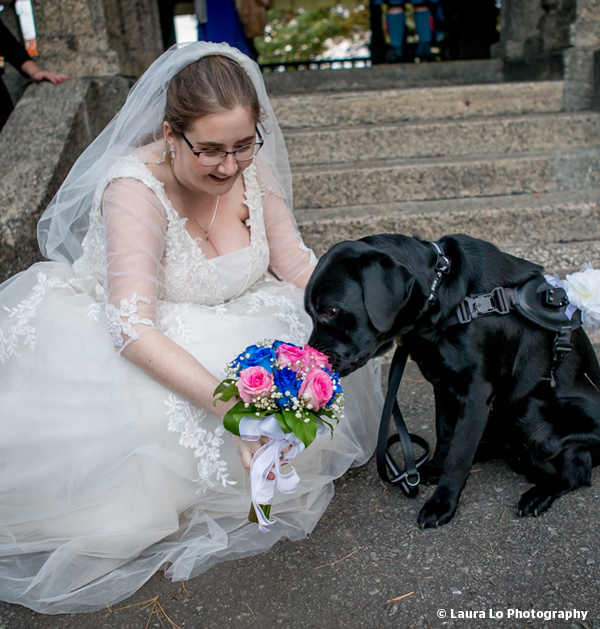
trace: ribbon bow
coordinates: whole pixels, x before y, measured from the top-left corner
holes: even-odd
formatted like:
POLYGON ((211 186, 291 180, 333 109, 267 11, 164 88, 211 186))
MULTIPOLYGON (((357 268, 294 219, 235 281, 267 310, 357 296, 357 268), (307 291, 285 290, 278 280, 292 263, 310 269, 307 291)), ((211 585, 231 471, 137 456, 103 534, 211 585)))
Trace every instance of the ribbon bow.
MULTIPOLYGON (((260 530, 266 533, 275 521, 267 518, 259 505, 271 504, 273 499, 276 486, 283 494, 293 494, 296 490, 300 479, 294 468, 287 474, 281 473, 281 466, 287 463, 291 463, 305 448, 304 444, 292 433, 284 433, 274 415, 270 415, 261 420, 250 417, 243 417, 239 423, 239 434, 242 439, 248 441, 257 441, 263 436, 269 437, 269 442, 258 450, 253 457, 250 470, 252 502, 257 516, 260 530), (275 476, 274 480, 267 479, 268 475, 272 470, 275 476), (284 454, 282 451, 289 446, 290 450, 284 454)), ((319 422, 317 437, 325 433, 327 429, 319 422)))

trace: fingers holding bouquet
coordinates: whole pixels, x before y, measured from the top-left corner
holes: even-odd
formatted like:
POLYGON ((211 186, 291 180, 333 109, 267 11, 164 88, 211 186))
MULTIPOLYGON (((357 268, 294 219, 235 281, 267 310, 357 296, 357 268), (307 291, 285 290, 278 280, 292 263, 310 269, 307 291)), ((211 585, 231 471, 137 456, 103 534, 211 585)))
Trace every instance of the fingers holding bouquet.
MULTIPOLYGON (((232 435, 234 446, 243 467, 248 474, 250 474, 251 466, 254 455, 265 445, 269 444, 269 438, 264 436, 256 441, 246 441, 236 435, 232 435)), ((282 465, 286 460, 283 455, 289 451, 292 446, 287 446, 282 452, 280 459, 282 465)), ((275 480, 275 475, 272 471, 267 474, 267 480, 275 480)))

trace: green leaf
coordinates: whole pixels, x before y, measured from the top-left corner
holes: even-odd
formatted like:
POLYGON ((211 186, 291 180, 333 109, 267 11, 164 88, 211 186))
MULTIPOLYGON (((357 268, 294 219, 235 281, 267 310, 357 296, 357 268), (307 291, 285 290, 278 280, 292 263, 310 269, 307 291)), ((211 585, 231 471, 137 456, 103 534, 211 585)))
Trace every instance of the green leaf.
POLYGON ((213 405, 216 405, 217 401, 225 402, 229 401, 233 397, 239 397, 239 392, 237 386, 237 381, 232 379, 228 379, 223 381, 215 390, 213 396, 218 396, 216 395, 221 394, 219 398, 218 398, 213 401, 213 405))
POLYGON ((219 383, 219 384, 214 391, 213 396, 215 396, 223 392, 229 387, 231 383, 235 382, 235 380, 233 379, 226 379, 219 383))
MULTIPOLYGON (((238 422, 244 417, 250 417, 254 419, 259 419, 265 416, 269 411, 265 411, 263 410, 259 411, 255 411, 249 408, 245 408, 242 401, 242 405, 241 409, 234 412, 234 416, 238 422)), ((234 407, 235 410, 239 405, 239 404, 234 407)))
POLYGON ((243 401, 240 401, 225 414, 223 421, 224 428, 233 434, 239 436, 239 422, 243 416, 251 415, 245 407, 243 401))
POLYGON ((321 417, 320 418, 320 419, 324 424, 328 426, 331 432, 331 438, 333 438, 333 432, 334 428, 332 424, 321 417))
POLYGON ((339 423, 339 417, 332 411, 331 410, 322 408, 318 412, 317 410, 318 416, 322 418, 323 414, 331 419, 335 420, 336 423, 339 423))
POLYGON ((317 429, 317 425, 315 417, 311 414, 309 422, 305 422, 303 417, 299 418, 296 417, 295 411, 291 411, 281 410, 286 423, 297 438, 304 443, 305 447, 308 447, 316 437, 317 429))
POLYGON ((292 428, 290 426, 287 422, 285 418, 285 414, 291 412, 284 409, 279 410, 281 411, 274 412, 272 413, 276 418, 280 426, 284 433, 288 433, 293 432, 292 428))

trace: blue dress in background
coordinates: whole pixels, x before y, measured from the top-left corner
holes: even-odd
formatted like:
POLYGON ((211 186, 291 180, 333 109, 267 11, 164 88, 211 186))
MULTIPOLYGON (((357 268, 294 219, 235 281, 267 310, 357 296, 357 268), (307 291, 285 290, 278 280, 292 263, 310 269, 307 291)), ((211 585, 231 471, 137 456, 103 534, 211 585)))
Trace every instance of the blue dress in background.
POLYGON ((251 56, 246 36, 245 36, 241 22, 235 7, 235 0, 206 0, 207 22, 203 24, 199 24, 199 40, 220 43, 225 42, 241 51, 246 55, 251 56))

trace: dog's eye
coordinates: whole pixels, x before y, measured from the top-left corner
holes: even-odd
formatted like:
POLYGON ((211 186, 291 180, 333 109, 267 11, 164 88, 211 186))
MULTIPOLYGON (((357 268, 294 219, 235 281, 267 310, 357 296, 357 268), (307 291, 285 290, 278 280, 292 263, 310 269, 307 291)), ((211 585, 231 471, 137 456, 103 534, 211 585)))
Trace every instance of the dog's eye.
POLYGON ((338 313, 339 309, 337 308, 330 308, 322 312, 322 317, 327 319, 333 317, 338 313))

